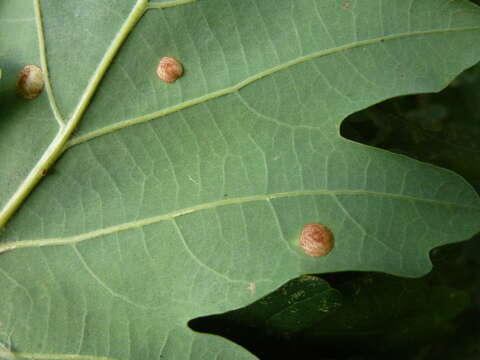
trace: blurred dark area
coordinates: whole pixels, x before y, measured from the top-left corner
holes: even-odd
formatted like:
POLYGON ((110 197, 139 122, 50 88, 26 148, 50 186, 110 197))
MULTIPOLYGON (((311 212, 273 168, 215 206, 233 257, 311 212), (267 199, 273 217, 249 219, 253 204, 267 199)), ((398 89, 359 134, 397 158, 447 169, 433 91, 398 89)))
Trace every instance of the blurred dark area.
MULTIPOLYGON (((341 273, 318 276, 319 282, 310 281, 302 293, 301 301, 292 300, 285 306, 285 298, 297 299, 303 278, 293 280, 266 297, 242 309, 223 314, 192 320, 189 325, 196 331, 214 333, 230 339, 243 346, 261 359, 347 359, 351 360, 398 359, 431 360, 435 359, 480 360, 480 235, 468 241, 439 248, 432 251, 433 272, 420 279, 406 279, 375 273, 341 273), (315 305, 322 301, 322 309, 315 305)), ((381 148, 450 169, 460 174, 480 193, 480 63, 455 79, 448 88, 437 94, 422 94, 391 99, 352 115, 344 121, 341 127, 342 136, 358 142, 381 148)))
POLYGON ((341 132, 344 137, 369 145, 404 154, 416 159, 450 169, 465 177, 479 192, 480 188, 480 66, 477 65, 461 75, 445 90, 437 94, 422 94, 397 98, 378 104, 358 113, 351 115, 342 123, 341 132))

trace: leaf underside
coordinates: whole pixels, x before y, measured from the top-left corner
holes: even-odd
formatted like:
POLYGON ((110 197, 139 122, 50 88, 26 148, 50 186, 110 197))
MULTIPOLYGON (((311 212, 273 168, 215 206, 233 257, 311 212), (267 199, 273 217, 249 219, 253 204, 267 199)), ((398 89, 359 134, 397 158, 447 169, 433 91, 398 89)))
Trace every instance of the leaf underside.
POLYGON ((445 0, 251 0, 143 1, 6 0, 0 3, 0 59, 3 76, 0 85, 0 177, 2 221, 15 212, 0 237, 0 341, 20 358, 65 359, 243 359, 252 357, 242 348, 219 337, 191 332, 185 324, 193 317, 230 310, 251 303, 299 274, 370 270, 411 277, 421 276, 430 270, 429 249, 468 238, 479 229, 480 201, 471 187, 457 174, 407 158, 348 141, 339 135, 340 122, 348 115, 384 99, 405 94, 439 91, 460 72, 480 60, 480 9, 471 3, 445 0), (321 222, 335 234, 335 248, 327 257, 315 259, 302 254, 297 237, 304 223, 321 222), (40 98, 26 102, 15 95, 15 75, 29 63, 41 65, 47 77, 47 86, 40 98), (186 74, 174 84, 161 83, 154 71, 161 56, 173 56, 182 61, 186 74))

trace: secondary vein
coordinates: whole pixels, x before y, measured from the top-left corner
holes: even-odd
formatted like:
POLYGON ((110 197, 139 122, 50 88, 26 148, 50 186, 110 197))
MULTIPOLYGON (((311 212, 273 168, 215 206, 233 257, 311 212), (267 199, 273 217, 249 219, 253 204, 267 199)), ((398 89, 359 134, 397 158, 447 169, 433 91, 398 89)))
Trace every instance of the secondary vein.
POLYGON ((101 356, 91 355, 69 354, 62 354, 58 353, 54 354, 42 353, 35 353, 13 352, 14 358, 25 359, 51 360, 119 360, 113 358, 101 356))
POLYGON ((149 3, 147 7, 149 9, 160 9, 172 7, 181 5, 194 2, 197 0, 175 0, 173 1, 169 1, 157 3, 149 3))
POLYGON ((216 208, 229 205, 241 204, 258 201, 268 201, 274 199, 285 198, 299 196, 319 196, 323 195, 330 196, 339 196, 343 195, 356 196, 373 196, 391 198, 405 201, 429 203, 437 205, 459 209, 468 209, 480 212, 480 208, 476 206, 458 204, 446 201, 413 197, 407 195, 388 193, 358 190, 310 190, 308 191, 286 192, 282 193, 266 194, 228 199, 214 201, 178 210, 164 214, 108 227, 81 234, 63 238, 55 238, 27 240, 11 242, 0 244, 0 254, 7 251, 24 248, 51 246, 70 245, 84 241, 124 231, 143 227, 163 221, 172 220, 182 216, 200 211, 216 208))
POLYGON ((392 35, 371 39, 359 41, 320 51, 300 57, 276 66, 249 77, 233 86, 218 90, 213 92, 178 104, 158 111, 135 118, 122 121, 90 132, 80 136, 75 137, 66 143, 64 151, 71 147, 87 141, 113 132, 124 128, 156 119, 195 105, 200 104, 219 97, 234 93, 260 79, 290 67, 296 65, 321 57, 326 56, 355 48, 408 37, 437 34, 451 32, 480 31, 480 26, 475 27, 466 27, 451 29, 440 29, 405 33, 392 35))
POLYGON ((65 122, 59 110, 52 90, 51 81, 48 68, 48 64, 46 55, 46 51, 45 38, 44 34, 42 17, 40 5, 40 0, 35 0, 34 3, 35 15, 39 47, 41 66, 43 71, 45 82, 45 88, 53 114, 60 127, 64 127, 65 122))

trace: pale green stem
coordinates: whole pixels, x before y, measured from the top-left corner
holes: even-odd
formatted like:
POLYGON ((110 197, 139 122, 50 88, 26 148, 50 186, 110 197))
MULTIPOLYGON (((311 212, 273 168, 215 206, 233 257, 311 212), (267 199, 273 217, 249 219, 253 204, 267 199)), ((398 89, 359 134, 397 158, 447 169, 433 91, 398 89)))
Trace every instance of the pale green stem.
POLYGON ((59 131, 42 156, 6 204, 0 213, 0 228, 4 227, 7 222, 16 211, 47 171, 55 162, 62 153, 64 146, 81 119, 91 100, 100 82, 118 51, 132 29, 147 9, 147 0, 138 0, 119 32, 110 45, 107 51, 101 61, 83 94, 71 118, 59 131))

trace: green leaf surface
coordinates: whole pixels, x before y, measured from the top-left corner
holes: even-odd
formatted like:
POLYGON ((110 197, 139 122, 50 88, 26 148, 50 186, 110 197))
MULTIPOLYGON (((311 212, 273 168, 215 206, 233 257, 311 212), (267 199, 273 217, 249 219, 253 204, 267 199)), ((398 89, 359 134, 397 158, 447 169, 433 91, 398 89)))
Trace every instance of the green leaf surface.
POLYGON ((4 75, 0 87, 0 207, 0 225, 9 221, 1 234, 0 256, 0 341, 22 358, 200 359, 250 357, 243 349, 221 338, 192 332, 186 325, 191 318, 241 307, 265 295, 296 275, 349 270, 372 270, 407 276, 420 276, 430 270, 429 249, 468 238, 479 229, 480 202, 477 195, 463 179, 448 171, 345 140, 339 134, 340 123, 347 115, 387 98, 404 94, 441 90, 457 74, 480 60, 480 9, 469 2, 384 0, 255 0, 139 1, 9 0, 0 2, 0 60, 4 75), (297 239, 303 225, 314 220, 330 227, 337 238, 333 252, 325 258, 315 259, 303 255, 297 239), (15 77, 19 70, 29 63, 40 65, 47 79, 44 94, 31 102, 15 96, 15 77), (185 66, 185 76, 171 85, 159 82, 154 70, 161 56, 176 56, 185 66))

